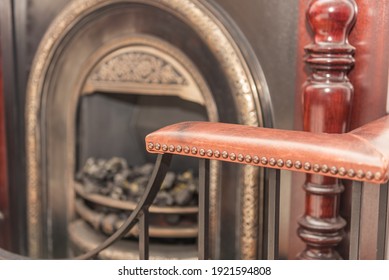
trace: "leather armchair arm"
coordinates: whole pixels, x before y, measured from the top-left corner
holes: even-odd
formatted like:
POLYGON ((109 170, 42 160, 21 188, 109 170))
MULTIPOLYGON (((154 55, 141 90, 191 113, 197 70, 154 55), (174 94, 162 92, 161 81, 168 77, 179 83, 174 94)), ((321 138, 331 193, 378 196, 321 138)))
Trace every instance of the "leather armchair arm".
POLYGON ((383 183, 388 181, 389 169, 389 115, 345 134, 337 134, 315 133, 253 127, 234 124, 203 122, 184 122, 165 127, 146 136, 146 148, 149 153, 161 153, 179 154, 188 156, 248 164, 266 167, 302 172, 376 183, 383 183))

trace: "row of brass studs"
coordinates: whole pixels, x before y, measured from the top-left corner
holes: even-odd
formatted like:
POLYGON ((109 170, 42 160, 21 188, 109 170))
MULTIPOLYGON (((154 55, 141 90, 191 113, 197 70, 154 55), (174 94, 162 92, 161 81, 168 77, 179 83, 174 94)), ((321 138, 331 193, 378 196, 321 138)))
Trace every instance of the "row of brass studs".
POLYGON ((176 146, 156 143, 155 145, 152 143, 148 143, 148 150, 161 150, 165 152, 169 151, 173 153, 175 151, 179 153, 183 151, 187 154, 191 153, 196 156, 197 152, 201 156, 220 158, 229 159, 233 161, 237 160, 242 162, 258 164, 274 166, 283 167, 284 165, 288 168, 293 168, 299 169, 304 168, 304 170, 308 171, 312 170, 317 173, 321 172, 325 174, 329 172, 333 175, 347 176, 351 178, 356 177, 362 180, 365 176, 369 180, 375 179, 376 180, 380 180, 382 176, 380 172, 373 173, 369 171, 365 173, 361 170, 356 171, 352 169, 347 170, 343 167, 338 168, 334 166, 330 167, 326 165, 312 164, 308 162, 303 163, 299 161, 286 160, 285 162, 281 159, 270 158, 254 156, 240 154, 230 153, 226 151, 221 152, 217 150, 214 151, 210 149, 198 149, 194 147, 185 146, 183 149, 181 145, 176 146))

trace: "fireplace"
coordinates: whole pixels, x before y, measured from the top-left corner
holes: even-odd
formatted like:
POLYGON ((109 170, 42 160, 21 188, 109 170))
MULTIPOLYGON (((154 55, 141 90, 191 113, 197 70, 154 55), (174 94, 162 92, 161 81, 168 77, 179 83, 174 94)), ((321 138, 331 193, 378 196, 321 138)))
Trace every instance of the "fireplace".
MULTIPOLYGON (((80 207, 92 203, 76 181, 76 176, 90 157, 104 159, 121 156, 133 167, 154 161, 144 150, 143 141, 145 134, 159 127, 184 120, 205 120, 238 123, 256 126, 272 126, 270 101, 266 83, 260 65, 243 36, 228 16, 214 2, 185 0, 78 0, 70 3, 56 19, 42 41, 35 58, 28 86, 26 112, 27 134, 28 208, 29 252, 34 257, 63 257, 90 249, 105 237, 91 226, 92 222, 80 213, 80 207)), ((255 167, 211 163, 210 181, 211 205, 211 244, 214 258, 256 258, 260 255, 262 243, 262 171, 255 167)), ((193 240, 171 244, 170 238, 160 239, 155 244, 154 258, 192 258, 187 248, 193 245, 193 240), (165 249, 177 246, 173 254, 165 249)), ((113 246, 101 253, 100 258, 131 258, 135 244, 129 240, 122 240, 120 245, 113 246)), ((195 162, 179 159, 172 167, 177 173, 196 168, 195 162)))

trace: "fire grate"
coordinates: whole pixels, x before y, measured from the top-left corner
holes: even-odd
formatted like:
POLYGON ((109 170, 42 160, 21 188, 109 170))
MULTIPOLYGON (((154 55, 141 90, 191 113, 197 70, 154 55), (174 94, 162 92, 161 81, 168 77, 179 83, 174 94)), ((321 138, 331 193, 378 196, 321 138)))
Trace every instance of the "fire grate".
MULTIPOLYGON (((77 197, 75 204, 75 210, 79 218, 71 226, 78 234, 73 236, 74 253, 84 252, 86 248, 94 246, 88 246, 91 240, 98 240, 100 235, 111 235, 118 230, 136 207, 144 192, 154 167, 153 163, 148 163, 136 166, 129 166, 124 158, 114 157, 110 159, 101 159, 89 158, 85 163, 80 172, 76 174, 75 190, 77 197)), ((179 250, 189 247, 195 257, 195 245, 197 241, 198 187, 198 178, 191 169, 183 172, 175 172, 171 171, 167 173, 161 188, 149 210, 150 215, 149 220, 150 224, 149 233, 151 245, 163 246, 167 244, 179 250)), ((136 225, 124 236, 128 242, 136 241, 139 236, 139 229, 136 225)), ((128 248, 131 254, 136 255, 137 245, 128 248)), ((120 250, 114 252, 114 258, 121 257, 120 250)))

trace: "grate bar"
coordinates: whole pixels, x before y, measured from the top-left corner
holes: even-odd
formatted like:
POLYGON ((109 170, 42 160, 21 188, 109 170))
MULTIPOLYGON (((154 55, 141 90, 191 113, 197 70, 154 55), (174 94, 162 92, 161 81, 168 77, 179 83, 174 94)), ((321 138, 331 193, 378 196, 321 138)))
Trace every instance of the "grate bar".
POLYGON ((352 185, 351 204, 351 209, 350 232, 350 237, 349 260, 359 260, 359 246, 361 229, 360 226, 361 221, 362 199, 362 191, 363 183, 358 181, 353 181, 352 185))
POLYGON ((381 184, 380 187, 379 198, 378 221, 377 252, 377 260, 383 260, 385 259, 386 249, 387 245, 386 242, 388 227, 387 223, 388 211, 388 183, 384 184, 381 184))
POLYGON ((138 224, 139 230, 139 259, 142 260, 148 260, 149 258, 149 214, 148 209, 144 209, 139 219, 139 226, 138 224))
POLYGON ((266 196, 265 203, 265 237, 266 251, 265 255, 266 259, 271 260, 278 259, 279 233, 279 224, 280 190, 280 170, 276 169, 265 168, 265 192, 266 196))
POLYGON ((209 159, 199 159, 199 202, 198 225, 198 259, 205 260, 209 259, 209 159))

